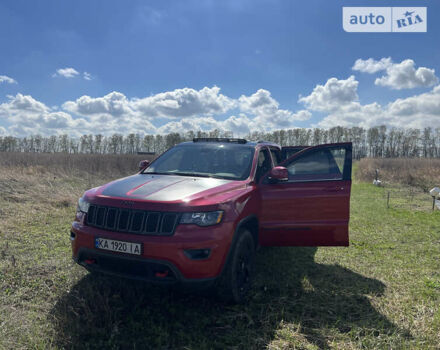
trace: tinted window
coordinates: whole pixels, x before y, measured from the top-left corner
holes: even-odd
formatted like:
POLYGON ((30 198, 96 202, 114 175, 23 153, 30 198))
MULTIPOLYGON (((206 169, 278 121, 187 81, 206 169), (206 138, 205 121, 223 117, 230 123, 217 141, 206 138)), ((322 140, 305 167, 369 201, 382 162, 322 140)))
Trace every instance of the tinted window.
POLYGON ((153 173, 209 177, 243 180, 249 176, 252 163, 252 159, 255 151, 253 147, 241 145, 221 143, 191 143, 189 144, 173 147, 158 158, 143 172, 146 173, 153 173))
POLYGON ((308 147, 306 146, 300 146, 296 147, 292 146, 287 146, 289 147, 283 147, 282 150, 282 157, 281 155, 282 160, 285 160, 289 158, 300 151, 308 147))
POLYGON ((275 167, 276 166, 281 162, 281 155, 279 150, 271 148, 270 150, 272 157, 272 159, 275 167))
POLYGON ((259 153, 256 173, 255 180, 258 182, 262 176, 266 173, 272 168, 272 164, 271 159, 269 153, 267 149, 261 149, 259 153))
POLYGON ((296 180, 312 180, 335 179, 342 179, 342 176, 345 158, 345 149, 341 148, 335 149, 324 149, 310 152, 305 154, 294 160, 286 166, 289 174, 289 180, 295 181, 296 180), (334 160, 336 155, 338 161, 334 160))

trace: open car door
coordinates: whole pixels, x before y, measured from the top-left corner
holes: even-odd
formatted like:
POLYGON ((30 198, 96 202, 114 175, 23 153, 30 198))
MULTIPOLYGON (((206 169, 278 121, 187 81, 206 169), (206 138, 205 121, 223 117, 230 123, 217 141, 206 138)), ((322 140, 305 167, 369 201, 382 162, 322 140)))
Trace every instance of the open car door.
POLYGON ((270 174, 266 174, 259 182, 259 192, 261 197, 260 214, 260 229, 259 236, 261 245, 268 246, 348 246, 349 242, 348 230, 351 181, 352 153, 352 143, 339 143, 309 147, 297 153, 278 165, 288 168, 288 180, 280 182, 275 182, 270 179, 270 174))
POLYGON ((311 147, 309 146, 285 146, 281 148, 281 160, 283 161, 289 158, 300 151, 306 148, 311 147))

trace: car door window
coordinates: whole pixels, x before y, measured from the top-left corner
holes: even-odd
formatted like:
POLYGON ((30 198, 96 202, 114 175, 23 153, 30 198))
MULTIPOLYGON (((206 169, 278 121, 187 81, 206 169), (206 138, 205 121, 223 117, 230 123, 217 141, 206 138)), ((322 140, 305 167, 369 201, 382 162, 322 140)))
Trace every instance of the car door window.
POLYGON ((255 178, 256 182, 258 182, 263 175, 269 171, 272 167, 272 162, 269 153, 267 149, 261 149, 258 156, 258 160, 255 178))
POLYGON ((300 151, 308 147, 306 146, 286 146, 288 147, 283 147, 281 153, 281 158, 283 161, 289 158, 300 151))
POLYGON ((339 180, 343 178, 343 173, 345 158, 345 148, 340 148, 330 149, 326 148, 326 149, 317 150, 307 153, 300 157, 295 159, 286 165, 289 181, 309 181, 332 180, 339 180))
POLYGON ((274 166, 277 166, 281 161, 281 154, 280 150, 273 148, 271 148, 270 151, 271 153, 274 166))

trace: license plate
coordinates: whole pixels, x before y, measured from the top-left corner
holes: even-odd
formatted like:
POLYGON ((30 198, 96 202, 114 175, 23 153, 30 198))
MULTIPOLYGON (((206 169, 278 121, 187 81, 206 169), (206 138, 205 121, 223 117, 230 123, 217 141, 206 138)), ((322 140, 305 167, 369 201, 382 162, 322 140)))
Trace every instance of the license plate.
POLYGON ((102 238, 95 238, 95 247, 98 249, 106 250, 125 253, 137 255, 141 255, 141 244, 139 243, 127 242, 123 241, 113 240, 102 238))

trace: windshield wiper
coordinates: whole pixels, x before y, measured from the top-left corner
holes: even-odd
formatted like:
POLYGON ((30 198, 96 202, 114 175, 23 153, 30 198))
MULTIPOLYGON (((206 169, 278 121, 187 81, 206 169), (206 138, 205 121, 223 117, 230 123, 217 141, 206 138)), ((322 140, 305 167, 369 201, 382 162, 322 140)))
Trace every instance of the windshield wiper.
POLYGON ((181 172, 144 172, 141 174, 146 174, 151 175, 149 174, 156 175, 170 175, 183 176, 202 177, 213 177, 213 176, 205 174, 181 172))
POLYGON ((211 175, 197 173, 181 172, 175 172, 177 173, 172 173, 173 175, 184 176, 201 177, 214 177, 211 175))
POLYGON ((198 173, 182 172, 144 172, 140 174, 155 175, 172 175, 179 176, 198 177, 208 178, 225 179, 229 179, 233 180, 234 178, 222 176, 203 174, 198 173))
POLYGON ((143 172, 140 174, 151 175, 171 175, 174 173, 166 172, 143 172))

